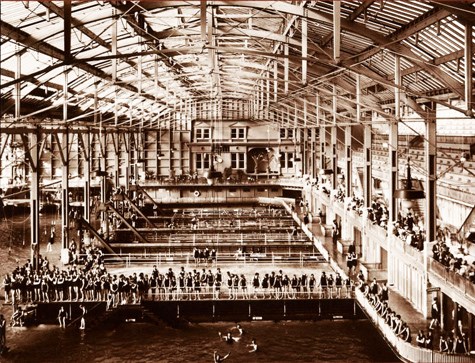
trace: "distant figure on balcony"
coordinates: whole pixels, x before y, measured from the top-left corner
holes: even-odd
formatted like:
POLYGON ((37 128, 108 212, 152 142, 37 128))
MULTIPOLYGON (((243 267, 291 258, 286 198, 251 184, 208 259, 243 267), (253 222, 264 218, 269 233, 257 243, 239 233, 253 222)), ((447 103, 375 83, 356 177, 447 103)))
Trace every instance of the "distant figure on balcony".
POLYGON ((429 326, 429 329, 433 329, 434 324, 436 326, 440 325, 440 311, 439 306, 437 302, 437 298, 435 297, 433 300, 431 308, 431 315, 432 319, 429 326))
POLYGON ((332 239, 334 244, 336 244, 339 236, 339 228, 338 223, 336 219, 334 219, 332 225, 332 239))

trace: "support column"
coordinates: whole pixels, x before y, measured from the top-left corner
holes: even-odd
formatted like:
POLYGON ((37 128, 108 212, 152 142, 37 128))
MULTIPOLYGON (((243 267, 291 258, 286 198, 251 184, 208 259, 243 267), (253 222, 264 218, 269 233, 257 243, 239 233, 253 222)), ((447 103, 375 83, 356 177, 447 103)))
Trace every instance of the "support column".
POLYGON ((436 105, 432 104, 431 110, 428 110, 427 117, 425 122, 426 132, 425 152, 426 156, 426 166, 427 174, 425 184, 426 196, 425 200, 426 204, 425 217, 425 223, 426 239, 424 245, 424 286, 420 287, 423 289, 422 295, 423 299, 422 304, 423 315, 427 318, 430 310, 427 290, 428 284, 428 257, 431 250, 431 242, 435 241, 437 224, 436 215, 436 177, 437 166, 436 161, 437 142, 436 133, 436 118, 435 109, 436 105))
POLYGON ((347 243, 352 243, 354 237, 354 233, 353 226, 348 223, 348 214, 349 212, 346 207, 346 201, 351 198, 353 193, 352 186, 352 161, 351 138, 352 126, 345 126, 345 158, 344 177, 341 181, 345 183, 345 197, 343 221, 341 224, 341 239, 347 241, 347 243))
MULTIPOLYGON (((400 87, 402 83, 402 78, 400 70, 400 57, 395 54, 395 81, 396 87, 394 88, 395 100, 395 120, 391 120, 389 126, 388 155, 388 162, 390 166, 390 172, 388 198, 389 203, 388 210, 389 214, 387 232, 388 236, 392 235, 392 230, 393 222, 397 220, 397 209, 396 200, 394 197, 394 193, 398 186, 398 124, 400 117, 400 87)), ((388 248, 388 283, 389 285, 393 284, 393 272, 393 257, 391 253, 391 248, 388 248)), ((389 241, 391 240, 390 236, 389 241)))
POLYGON ((284 44, 284 94, 286 95, 288 94, 289 78, 289 57, 288 59, 289 53, 289 49, 288 42, 287 42, 285 43, 284 44))
POLYGON ((341 10, 340 11, 341 6, 340 1, 333 1, 333 41, 334 45, 333 49, 334 53, 334 57, 335 63, 339 63, 340 59, 340 55, 341 33, 341 20, 340 16, 341 10))
MULTIPOLYGON (((39 236, 40 232, 39 213, 40 198, 39 187, 39 172, 38 168, 39 152, 38 131, 30 133, 29 138, 29 161, 31 179, 30 182, 30 201, 31 237, 30 235, 31 243, 31 261, 33 265, 33 270, 38 271, 40 267, 39 264, 40 237, 39 236)), ((24 145, 25 150, 28 150, 28 145, 24 145)))
POLYGON ((473 101, 473 93, 472 95, 473 87, 473 70, 472 64, 474 52, 473 46, 472 31, 472 24, 465 24, 465 41, 464 54, 465 74, 465 78, 464 82, 465 86, 465 95, 466 107, 469 114, 473 116, 473 111, 475 108, 473 101))
POLYGON ((61 209, 62 211, 62 251, 61 249, 62 262, 66 264, 69 263, 69 254, 68 256, 69 240, 70 236, 69 231, 69 223, 70 225, 69 216, 69 177, 69 167, 68 163, 69 157, 69 134, 67 130, 61 134, 61 141, 59 144, 60 148, 60 152, 62 155, 62 197, 61 209))
MULTIPOLYGON (((366 123, 367 119, 365 117, 365 123, 363 127, 363 173, 362 194, 364 201, 364 208, 371 208, 372 196, 372 137, 371 122, 366 123)), ((370 239, 367 234, 368 220, 364 218, 362 225, 360 245, 356 247, 356 252, 358 255, 369 248, 370 239)), ((362 119, 362 115, 361 106, 362 102, 361 97, 361 79, 360 75, 356 75, 356 119, 357 123, 361 123, 362 119)))
POLYGON ((90 212, 91 198, 90 194, 91 172, 91 139, 90 130, 88 127, 88 131, 83 135, 78 135, 78 137, 84 137, 82 146, 83 150, 84 164, 84 189, 83 187, 84 193, 84 218, 87 222, 91 223, 90 216, 90 212))
POLYGON ((302 52, 302 84, 305 85, 307 84, 307 48, 308 50, 307 43, 308 40, 307 33, 308 28, 306 14, 307 16, 307 9, 304 9, 305 15, 306 16, 301 18, 302 38, 301 44, 302 52))
MULTIPOLYGON (((105 132, 99 134, 99 140, 101 151, 100 150, 101 156, 99 163, 99 167, 101 171, 100 177, 101 197, 101 206, 105 207, 103 206, 108 202, 107 197, 107 166, 106 157, 107 149, 106 151, 107 136, 105 132)), ((108 213, 106 208, 103 208, 102 207, 101 220, 101 224, 104 236, 107 238, 109 237, 109 228, 108 213)))
MULTIPOLYGON (((57 140, 62 163, 62 198, 61 207, 62 215, 61 222, 62 228, 61 251, 61 260, 64 264, 69 263, 69 254, 68 250, 69 246, 69 171, 69 133, 67 128, 61 135, 61 142, 58 135, 57 140)), ((63 122, 67 125, 68 115, 68 69, 64 66, 63 102, 63 122)))
POLYGON ((338 166, 337 153, 337 97, 336 95, 337 91, 336 86, 333 85, 332 109, 333 123, 331 129, 331 154, 333 174, 332 175, 332 191, 337 187, 337 170, 338 166))

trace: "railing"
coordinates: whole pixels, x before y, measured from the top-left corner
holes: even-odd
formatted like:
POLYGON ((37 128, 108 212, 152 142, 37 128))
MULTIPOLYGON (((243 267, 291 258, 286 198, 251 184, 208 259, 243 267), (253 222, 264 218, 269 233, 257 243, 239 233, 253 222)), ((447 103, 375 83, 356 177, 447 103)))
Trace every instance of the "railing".
POLYGON ((214 287, 204 286, 200 286, 198 291, 193 288, 179 288, 175 289, 167 288, 157 288, 158 292, 145 294, 144 300, 151 301, 203 300, 259 300, 266 299, 270 300, 291 299, 350 299, 354 297, 354 293, 351 287, 342 286, 340 289, 333 288, 330 293, 329 289, 324 290, 317 286, 311 289, 308 287, 301 287, 297 290, 290 287, 286 289, 262 288, 255 289, 248 285, 244 290, 240 285, 231 289, 226 286, 226 282, 223 282, 219 290, 214 287))
POLYGON ((470 298, 475 301, 475 284, 470 281, 466 278, 453 271, 448 270, 444 265, 434 259, 429 257, 429 269, 430 273, 436 274, 438 278, 442 280, 447 284, 449 288, 454 288, 466 296, 470 298))
POLYGON ((391 242, 392 246, 395 246, 398 251, 406 256, 410 256, 418 265, 419 269, 424 269, 424 253, 416 248, 408 244, 400 238, 394 235, 390 235, 391 242))
MULTIPOLYGON (((264 185, 268 184, 288 186, 303 187, 305 183, 302 178, 296 178, 282 177, 277 174, 259 174, 255 175, 252 175, 247 178, 244 178, 240 180, 221 180, 217 179, 213 180, 213 186, 219 185, 224 186, 228 185, 232 186, 247 185, 245 186, 260 185, 264 185), (263 178, 256 178, 256 176, 263 176, 263 178)), ((199 186, 209 185, 207 179, 203 177, 200 177, 196 179, 189 177, 177 177, 173 178, 161 177, 158 179, 151 179, 139 181, 142 187, 187 185, 192 186, 194 185, 199 186)))
POLYGON ((473 356, 463 355, 459 354, 453 355, 446 354, 431 350, 415 346, 409 343, 404 341, 395 334, 385 322, 383 318, 379 316, 374 308, 364 296, 362 292, 357 289, 356 288, 355 293, 356 298, 360 305, 374 324, 380 331, 387 342, 392 346, 399 356, 408 361, 413 362, 427 362, 450 363, 466 363, 473 362, 473 356))
POLYGON ((123 260, 118 260, 117 256, 105 254, 104 257, 106 264, 110 266, 116 266, 134 267, 148 265, 166 266, 175 264, 180 266, 189 267, 218 267, 222 264, 240 264, 244 265, 249 264, 255 265, 259 263, 265 263, 274 266, 282 263, 289 264, 289 262, 296 264, 302 267, 307 263, 317 263, 326 262, 322 255, 318 253, 301 253, 303 252, 292 253, 273 253, 218 253, 215 259, 199 260, 195 260, 193 253, 181 253, 177 252, 173 253, 139 253, 117 254, 123 260))

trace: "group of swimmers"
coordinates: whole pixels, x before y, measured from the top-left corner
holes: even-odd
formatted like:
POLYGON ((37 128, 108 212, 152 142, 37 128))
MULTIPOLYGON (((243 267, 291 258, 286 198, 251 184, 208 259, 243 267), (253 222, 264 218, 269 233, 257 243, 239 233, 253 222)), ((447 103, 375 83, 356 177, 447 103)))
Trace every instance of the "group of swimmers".
MULTIPOLYGON (((219 338, 225 342, 231 344, 239 342, 244 334, 244 330, 240 324, 238 324, 232 328, 225 334, 218 332, 219 338), (235 330, 238 334, 233 334, 235 330)), ((214 351, 214 362, 217 363, 222 362, 230 356, 231 352, 227 354, 222 356, 216 351, 214 351)), ((258 347, 256 339, 252 338, 250 343, 245 346, 250 348, 249 353, 254 353, 258 351, 258 347)))
POLYGON ((18 299, 23 302, 78 301, 107 301, 109 309, 119 304, 138 303, 143 299, 161 300, 200 299, 204 298, 219 299, 268 299, 323 298, 341 298, 350 297, 352 288, 351 281, 342 279, 338 273, 334 276, 323 272, 318 280, 313 273, 286 274, 282 271, 260 274, 256 272, 253 277, 227 271, 225 276, 219 267, 213 272, 209 269, 186 271, 183 266, 175 273, 171 267, 163 274, 154 265, 151 274, 140 273, 113 275, 107 272, 102 261, 87 268, 74 265, 61 271, 55 265, 52 270, 47 265, 36 273, 29 262, 23 266, 18 268, 4 280, 7 301, 10 294, 15 304, 18 299), (222 294, 223 284, 228 294, 222 294))
POLYGON ((154 265, 150 279, 150 283, 152 299, 164 300, 191 299, 199 300, 203 297, 215 299, 222 299, 221 289, 224 284, 227 289, 227 298, 231 300, 242 299, 279 299, 312 298, 316 297, 329 298, 342 298, 350 296, 352 287, 350 280, 344 282, 338 272, 334 279, 331 273, 327 276, 324 271, 318 281, 313 273, 309 274, 304 273, 298 276, 297 274, 289 275, 280 270, 276 272, 266 273, 261 276, 257 271, 253 277, 227 271, 224 277, 219 267, 214 273, 209 269, 186 271, 183 266, 177 274, 170 268, 165 275, 159 273, 158 269, 154 265))
POLYGON ((360 282, 360 289, 376 311, 395 334, 403 340, 410 343, 412 339, 410 329, 407 323, 402 320, 401 316, 391 309, 388 305, 388 290, 385 282, 381 288, 377 283, 375 278, 370 284, 360 282))
POLYGON ((22 266, 18 266, 11 274, 7 274, 3 280, 3 285, 5 293, 5 303, 11 303, 15 305, 19 302, 28 303, 73 300, 99 300, 97 292, 100 288, 101 284, 101 277, 107 273, 101 255, 90 249, 84 265, 79 265, 73 264, 62 271, 56 266, 50 266, 49 262, 46 257, 39 259, 38 264, 42 268, 35 270, 30 260, 22 266))

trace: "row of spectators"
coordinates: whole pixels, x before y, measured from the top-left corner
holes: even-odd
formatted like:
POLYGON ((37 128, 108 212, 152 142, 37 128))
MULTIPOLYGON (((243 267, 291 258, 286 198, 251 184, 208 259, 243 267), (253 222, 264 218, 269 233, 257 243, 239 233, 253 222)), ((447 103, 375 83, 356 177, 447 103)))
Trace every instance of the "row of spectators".
POLYGON ((412 338, 410 329, 407 323, 403 321, 399 314, 388 306, 389 295, 386 283, 381 286, 378 284, 375 278, 368 284, 361 273, 358 276, 360 284, 360 289, 381 318, 382 318, 395 335, 407 342, 411 342, 412 338))
POLYGON ((434 260, 439 262, 446 267, 447 270, 458 274, 467 279, 471 282, 475 284, 475 260, 470 263, 469 262, 465 253, 464 252, 462 247, 459 247, 453 254, 450 249, 450 248, 446 242, 439 239, 432 247, 433 256, 434 260))
POLYGON ((106 273, 103 261, 103 255, 101 250, 90 246, 84 246, 84 255, 81 256, 82 265, 72 264, 62 271, 56 266, 51 266, 47 258, 40 255, 38 263, 39 269, 36 271, 33 267, 33 263, 29 260, 24 265, 16 267, 11 274, 7 274, 3 280, 3 286, 5 294, 5 303, 11 303, 16 306, 19 303, 28 303, 71 300, 86 300, 94 298, 94 287, 97 280, 106 273))

